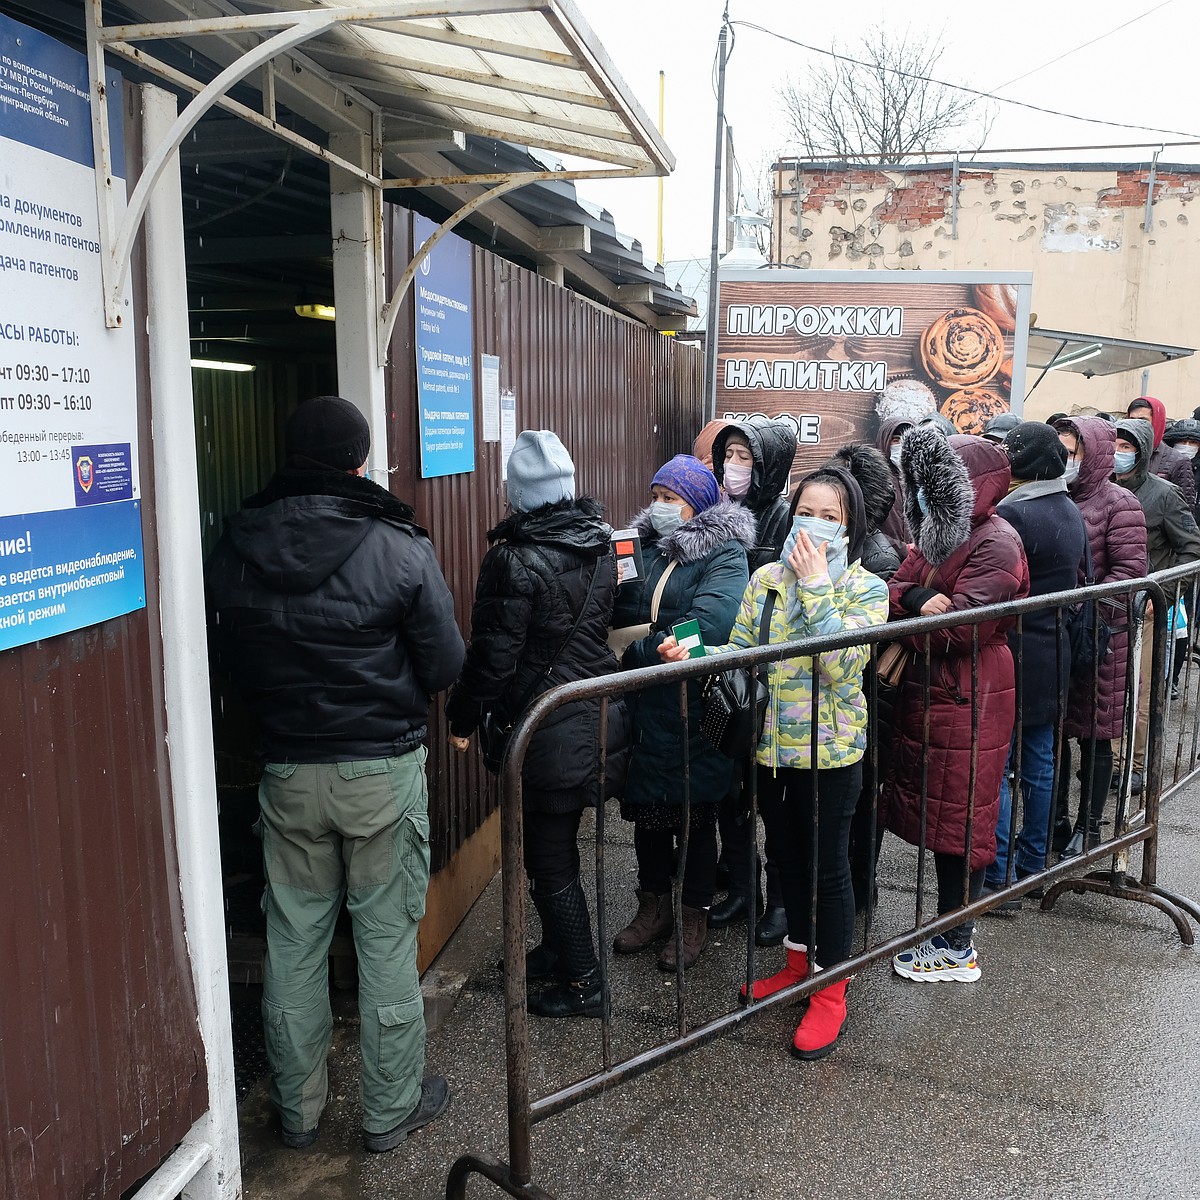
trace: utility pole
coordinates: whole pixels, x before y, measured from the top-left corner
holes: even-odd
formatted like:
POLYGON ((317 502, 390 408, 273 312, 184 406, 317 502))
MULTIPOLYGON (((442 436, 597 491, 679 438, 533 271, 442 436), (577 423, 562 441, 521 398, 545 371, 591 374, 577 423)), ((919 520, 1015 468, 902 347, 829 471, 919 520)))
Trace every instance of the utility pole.
MULTIPOLYGON (((657 263, 661 265, 664 261, 663 221, 664 217, 664 177, 660 175, 657 181, 657 263)), ((658 130, 661 136, 665 136, 665 71, 659 70, 659 97, 658 130)))
POLYGON ((705 379, 707 420, 716 419, 716 376, 718 305, 717 287, 724 204, 722 188, 722 169, 725 147, 724 95, 728 42, 728 7, 723 15, 718 44, 717 115, 715 142, 713 199, 709 286, 705 339, 705 379))

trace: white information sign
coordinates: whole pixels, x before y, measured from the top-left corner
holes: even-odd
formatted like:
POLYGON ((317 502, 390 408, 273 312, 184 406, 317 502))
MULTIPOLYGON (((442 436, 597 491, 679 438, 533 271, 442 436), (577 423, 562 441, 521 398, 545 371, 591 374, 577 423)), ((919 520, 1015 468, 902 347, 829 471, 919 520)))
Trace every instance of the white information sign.
POLYGON ((480 360, 481 399, 482 417, 482 440, 486 442, 498 442, 500 438, 500 358, 496 355, 482 354, 480 360))
POLYGON ((514 392, 507 389, 500 394, 500 446, 502 470, 502 480, 507 480, 509 458, 514 448, 517 433, 516 420, 516 396, 514 392))
MULTIPOLYGON (((0 650, 100 622, 144 606, 133 311, 127 307, 122 329, 105 328, 87 70, 84 56, 32 29, 0 15, 0 650)), ((125 200, 120 78, 111 72, 107 88, 118 211, 125 200)))

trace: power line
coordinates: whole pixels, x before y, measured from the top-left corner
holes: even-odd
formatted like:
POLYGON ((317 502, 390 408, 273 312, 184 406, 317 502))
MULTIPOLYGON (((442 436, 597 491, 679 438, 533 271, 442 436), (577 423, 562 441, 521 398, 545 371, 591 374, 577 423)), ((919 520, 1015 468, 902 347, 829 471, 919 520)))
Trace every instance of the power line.
POLYGON ((1067 51, 1048 61, 1001 85, 994 90, 998 92, 1043 70, 1082 50, 1087 48, 1140 21, 1174 2, 1174 0, 1163 0, 1163 2, 1114 28, 1093 38, 1086 42, 1067 51))
POLYGON ((1188 138, 1200 137, 1196 132, 1124 123, 1084 117, 1012 99, 992 93, 952 83, 892 67, 883 66, 862 61, 835 51, 811 45, 748 21, 732 21, 730 25, 740 25, 814 53, 830 57, 857 66, 872 70, 883 70, 905 78, 918 80, 978 97, 1056 117, 1115 128, 1162 133, 1188 138))

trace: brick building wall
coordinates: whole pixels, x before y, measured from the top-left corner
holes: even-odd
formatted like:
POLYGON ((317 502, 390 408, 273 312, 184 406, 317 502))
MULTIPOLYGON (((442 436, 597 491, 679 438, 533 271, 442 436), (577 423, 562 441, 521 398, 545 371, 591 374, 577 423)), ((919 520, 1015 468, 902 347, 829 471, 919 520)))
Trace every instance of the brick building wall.
MULTIPOLYGON (((1154 194, 1149 232, 1143 226, 1151 172, 1150 164, 961 164, 956 179, 952 162, 892 168, 783 161, 774 166, 773 241, 778 262, 810 269, 1032 270, 1034 274, 1033 309, 1041 327, 1187 346, 1200 346, 1200 228, 1190 204, 1200 195, 1200 165, 1160 165, 1154 173, 1154 194)), ((1032 416, 1086 407, 1120 410, 1141 390, 1141 372, 1091 380, 1057 371, 1037 388, 1026 411, 1032 416)), ((1163 398, 1173 416, 1189 415, 1200 401, 1200 362, 1187 359, 1151 369, 1148 391, 1163 398)))

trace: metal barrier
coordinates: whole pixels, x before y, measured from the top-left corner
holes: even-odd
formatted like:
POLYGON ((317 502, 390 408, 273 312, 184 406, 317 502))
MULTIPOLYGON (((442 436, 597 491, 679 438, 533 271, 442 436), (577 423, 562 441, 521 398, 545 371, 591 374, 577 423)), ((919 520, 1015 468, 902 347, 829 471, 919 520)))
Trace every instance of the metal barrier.
MULTIPOLYGON (((502 871, 509 1162, 487 1154, 465 1154, 454 1163, 446 1182, 446 1200, 466 1200, 469 1176, 482 1175, 510 1196, 555 1200, 532 1181, 531 1126, 699 1047, 777 1005, 791 1003, 1025 893, 1045 887, 1042 910, 1050 910, 1065 891, 1093 891, 1155 907, 1170 918, 1185 945, 1195 942, 1188 917, 1200 923, 1200 905, 1161 887, 1157 883, 1159 803, 1200 774, 1200 673, 1188 651, 1180 700, 1174 700, 1166 679, 1172 650, 1167 611, 1200 582, 1200 564, 1147 576, 934 617, 921 617, 871 628, 730 652, 719 657, 656 666, 557 687, 539 697, 515 726, 502 771, 502 871), (680 912, 691 808, 687 737, 680 767, 684 786, 678 866, 673 886, 676 950, 676 1036, 618 1062, 613 1061, 604 851, 607 810, 601 801, 596 807, 596 919, 603 1004, 599 1069, 533 1100, 530 1091, 530 1045, 526 987, 526 903, 523 855, 522 765, 533 733, 550 714, 567 704, 600 699, 600 796, 603 792, 608 702, 613 697, 666 684, 679 685, 681 721, 688 725, 688 682, 738 667, 752 670, 782 660, 807 659, 852 646, 871 647, 873 660, 880 646, 902 636, 923 638, 925 742, 929 746, 929 667, 935 633, 957 627, 972 626, 972 731, 978 731, 979 625, 1011 618, 1018 635, 1027 614, 1053 609, 1060 632, 1071 608, 1090 601, 1102 606, 1114 623, 1124 613, 1128 638, 1120 782, 1112 836, 1090 844, 1086 813, 1084 852, 1019 879, 1014 876, 1019 787, 1013 790, 1007 877, 1004 887, 969 903, 969 851, 976 796, 975 754, 969 776, 962 907, 927 920, 923 913, 927 849, 924 843, 927 779, 922 784, 922 840, 917 849, 916 907, 913 928, 872 943, 873 898, 867 900, 862 951, 816 976, 810 959, 808 978, 771 996, 693 1026, 688 1023, 680 912), (1139 704, 1149 687, 1148 738, 1140 807, 1131 812, 1133 755, 1139 704), (1142 846, 1140 879, 1128 875, 1130 850, 1142 846), (1143 678, 1143 637, 1150 631, 1149 680, 1143 678), (1078 873, 1111 858, 1109 869, 1078 873), (1170 779, 1163 789, 1163 761, 1170 760, 1170 779), (1176 738, 1170 755, 1163 748, 1172 732, 1176 738)), ((871 742, 878 731, 878 691, 873 670, 865 678, 871 742)), ((877 835, 879 788, 877 747, 871 746, 872 839, 877 835)), ((747 921, 745 982, 756 979, 753 923, 747 921)), ((1056 794, 1059 781, 1065 696, 1054 732, 1056 794)), ((1016 728, 1020 729, 1023 650, 1018 636, 1016 728)), ((1021 737, 1015 738, 1011 774, 1020 781, 1021 737)), ((751 820, 758 809, 754 771, 748 772, 751 820)), ((1098 656, 1091 669, 1093 690, 1101 670, 1098 656)), ((810 881, 815 915, 816 854, 810 881)), ((810 729, 817 720, 815 690, 810 729)), ((811 771, 817 772, 814 735, 811 771)), ((1047 829, 1047 864, 1052 856, 1047 829)))

